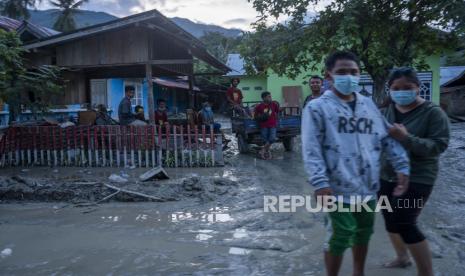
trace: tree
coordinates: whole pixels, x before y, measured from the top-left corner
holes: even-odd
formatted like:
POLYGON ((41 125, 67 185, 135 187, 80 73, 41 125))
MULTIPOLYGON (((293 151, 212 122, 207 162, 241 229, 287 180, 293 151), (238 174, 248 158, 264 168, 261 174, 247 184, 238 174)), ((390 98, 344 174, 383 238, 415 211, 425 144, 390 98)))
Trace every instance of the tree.
POLYGON ((61 76, 61 68, 54 66, 42 66, 28 70, 25 69, 23 55, 25 52, 21 46, 21 42, 18 36, 15 32, 7 32, 0 29, 0 99, 4 102, 8 103, 10 114, 9 118, 10 122, 15 120, 23 107, 31 110, 34 115, 38 112, 43 112, 47 111, 52 97, 63 91, 63 82, 61 76))
POLYGON ((19 19, 23 18, 27 19, 31 16, 30 15, 28 8, 35 8, 37 3, 42 1, 40 0, 2 0, 0 3, 0 12, 1 14, 14 19, 19 19))
POLYGON ((73 0, 60 0, 54 1, 50 0, 51 5, 55 6, 61 10, 57 20, 54 25, 54 29, 61 32, 66 32, 71 31, 76 29, 76 24, 74 18, 75 14, 80 11, 78 10, 81 5, 89 1, 90 0, 79 0, 81 1, 73 0))
MULTIPOLYGON (((370 75, 374 81, 374 100, 379 104, 385 97, 384 85, 391 69, 398 66, 413 66, 421 70, 426 68, 426 57, 435 54, 440 54, 445 48, 453 49, 458 42, 458 37, 463 36, 465 28, 465 2, 461 0, 396 0, 392 1, 378 0, 337 0, 328 5, 310 22, 306 24, 306 17, 309 6, 321 2, 317 0, 289 0, 285 1, 263 0, 249 0, 261 15, 255 25, 257 33, 251 35, 254 40, 269 41, 260 45, 255 60, 259 59, 265 70, 270 69, 281 75, 295 76, 309 68, 315 69, 324 59, 326 55, 336 50, 347 49, 358 55, 362 62, 362 69, 370 75), (265 24, 270 17, 276 18, 283 15, 290 16, 288 22, 269 27, 265 24)), ((251 59, 246 57, 246 63, 253 63, 251 59)), ((243 54, 249 54, 246 48, 243 54)))
POLYGON ((228 54, 232 53, 237 52, 239 46, 241 42, 242 38, 241 36, 237 37, 228 37, 218 32, 208 32, 203 35, 200 39, 204 44, 207 50, 214 56, 223 62, 227 61, 228 54))
MULTIPOLYGON (((238 48, 242 40, 242 36, 234 37, 228 37, 218 32, 208 32, 198 39, 204 44, 208 52, 214 56, 222 62, 226 63, 229 54, 238 52, 238 48)), ((198 75, 196 78, 196 84, 201 86, 202 88, 223 89, 225 90, 229 85, 229 80, 221 75, 198 75)), ((211 66, 207 64, 196 59, 194 63, 194 71, 198 74, 215 72, 216 70, 211 66)))

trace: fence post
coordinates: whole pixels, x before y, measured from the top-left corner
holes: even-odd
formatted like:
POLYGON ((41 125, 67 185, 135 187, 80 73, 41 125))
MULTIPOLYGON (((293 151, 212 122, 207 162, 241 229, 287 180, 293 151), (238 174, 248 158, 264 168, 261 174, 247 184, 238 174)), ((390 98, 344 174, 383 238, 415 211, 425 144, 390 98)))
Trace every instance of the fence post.
POLYGON ((192 167, 192 151, 191 134, 191 127, 189 123, 187 126, 187 132, 188 144, 189 160, 189 167, 192 167))
POLYGON ((173 125, 174 144, 174 153, 175 165, 176 169, 178 167, 178 163, 177 148, 177 141, 178 143, 177 136, 177 132, 176 127, 177 126, 173 125))
POLYGON ((152 144, 151 148, 152 162, 152 167, 155 167, 156 165, 155 149, 156 141, 156 127, 155 125, 151 125, 150 127, 151 131, 150 130, 151 136, 151 144, 152 144))
POLYGON ((163 166, 162 159, 162 127, 160 124, 158 127, 158 162, 159 162, 158 164, 160 167, 163 166))
POLYGON ((181 160, 182 164, 181 167, 183 167, 185 166, 185 162, 184 147, 184 134, 183 125, 180 125, 180 134, 181 140, 180 138, 181 142, 180 144, 181 148, 180 147, 181 155, 181 160))
POLYGON ((214 134, 214 130, 212 126, 210 129, 210 143, 211 153, 212 167, 216 166, 215 165, 215 158, 214 154, 215 144, 215 139, 216 141, 214 134))

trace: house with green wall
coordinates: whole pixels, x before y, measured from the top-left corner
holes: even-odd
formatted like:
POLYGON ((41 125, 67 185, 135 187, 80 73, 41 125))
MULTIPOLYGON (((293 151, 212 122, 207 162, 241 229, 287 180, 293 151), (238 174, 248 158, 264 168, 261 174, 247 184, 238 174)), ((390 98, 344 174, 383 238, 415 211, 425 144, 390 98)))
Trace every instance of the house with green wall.
MULTIPOLYGON (((311 93, 308 84, 308 76, 313 75, 321 75, 322 64, 318 70, 305 72, 302 73, 293 80, 285 76, 279 76, 271 71, 267 74, 255 75, 247 75, 244 68, 244 61, 240 54, 230 54, 228 57, 227 66, 233 70, 226 75, 229 77, 237 77, 241 80, 239 86, 244 96, 244 102, 261 101, 261 92, 266 91, 272 92, 272 98, 284 106, 301 106, 305 98, 311 93)), ((418 75, 421 81, 420 95, 426 99, 439 104, 440 88, 440 55, 431 56, 426 59, 429 69, 423 71, 419 71, 418 75)), ((366 94, 371 94, 373 90, 373 82, 370 76, 366 74, 362 74, 360 82, 360 89, 366 94)))

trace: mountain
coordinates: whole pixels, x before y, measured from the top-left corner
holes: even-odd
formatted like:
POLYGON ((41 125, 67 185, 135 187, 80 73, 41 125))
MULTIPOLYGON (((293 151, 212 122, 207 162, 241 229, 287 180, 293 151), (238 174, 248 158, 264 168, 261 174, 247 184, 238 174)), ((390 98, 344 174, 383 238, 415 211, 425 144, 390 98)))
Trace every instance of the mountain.
MULTIPOLYGON (((229 29, 219 26, 200 23, 196 23, 188 19, 176 17, 170 19, 174 21, 179 26, 196 37, 201 37, 204 33, 211 32, 218 32, 228 37, 236 37, 240 35, 242 31, 238 29, 229 29)), ((80 10, 76 15, 76 23, 79 28, 97 24, 117 19, 117 17, 104 12, 98 12, 86 10, 80 10)), ((30 10, 30 21, 35 24, 50 28, 52 29, 60 11, 56 9, 50 9, 48 10, 30 10)))
MULTIPOLYGON (((75 20, 78 28, 80 28, 105 22, 117 19, 117 17, 103 12, 97 12, 84 10, 80 10, 76 15, 75 20)), ((59 9, 50 9, 48 10, 30 10, 30 21, 35 24, 50 28, 53 28, 53 26, 56 21, 59 14, 59 9)))
POLYGON ((196 37, 202 37, 205 33, 210 32, 217 32, 222 34, 227 37, 235 37, 239 36, 243 31, 239 29, 230 29, 224 28, 220 26, 200 23, 195 23, 188 19, 176 17, 172 17, 174 18, 169 18, 173 21, 179 26, 190 33, 196 37))

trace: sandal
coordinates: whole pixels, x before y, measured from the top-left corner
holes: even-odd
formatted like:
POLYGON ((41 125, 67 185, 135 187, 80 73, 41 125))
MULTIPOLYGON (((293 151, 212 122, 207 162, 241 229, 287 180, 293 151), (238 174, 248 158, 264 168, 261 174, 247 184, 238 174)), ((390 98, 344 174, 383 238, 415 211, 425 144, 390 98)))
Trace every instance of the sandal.
POLYGON ((395 259, 391 261, 382 265, 383 268, 406 268, 412 265, 412 263, 409 259, 405 260, 404 260, 395 259))

